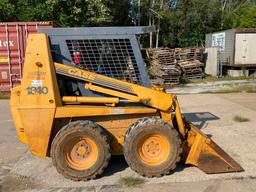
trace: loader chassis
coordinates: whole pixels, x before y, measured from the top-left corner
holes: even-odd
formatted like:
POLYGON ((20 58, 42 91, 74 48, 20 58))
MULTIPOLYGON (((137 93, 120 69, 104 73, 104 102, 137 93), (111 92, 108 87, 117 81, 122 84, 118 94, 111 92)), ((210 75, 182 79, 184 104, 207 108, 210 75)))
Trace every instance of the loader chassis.
POLYGON ((175 166, 182 156, 185 163, 195 165, 207 173, 238 172, 244 169, 229 156, 217 145, 197 128, 182 117, 178 101, 175 95, 134 84, 91 72, 69 65, 53 62, 48 36, 44 34, 31 34, 28 39, 23 72, 23 77, 21 86, 14 88, 11 93, 10 107, 19 139, 24 143, 28 145, 30 150, 34 155, 42 157, 49 155, 53 158, 53 163, 61 174, 75 180, 85 180, 93 178, 102 173, 107 164, 111 155, 124 155, 129 166, 140 174, 147 176, 158 176, 169 173, 175 166), (85 88, 103 96, 63 95, 61 84, 62 79, 83 82, 85 88))

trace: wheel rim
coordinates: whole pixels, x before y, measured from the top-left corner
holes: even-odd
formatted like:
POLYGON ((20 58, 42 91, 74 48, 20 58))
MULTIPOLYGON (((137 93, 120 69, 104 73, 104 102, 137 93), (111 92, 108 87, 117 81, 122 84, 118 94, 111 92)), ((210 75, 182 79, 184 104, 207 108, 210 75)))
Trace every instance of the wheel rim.
POLYGON ((64 148, 65 158, 69 166, 73 168, 78 170, 82 170, 87 169, 93 166, 96 162, 98 157, 99 151, 97 145, 94 140, 88 137, 84 136, 82 137, 76 137, 71 139, 64 148))
POLYGON ((151 134, 142 138, 138 144, 138 149, 137 149, 140 160, 145 164, 149 166, 157 166, 161 164, 167 160, 169 156, 171 149, 170 150, 170 145, 167 138, 165 136, 158 134, 151 134))

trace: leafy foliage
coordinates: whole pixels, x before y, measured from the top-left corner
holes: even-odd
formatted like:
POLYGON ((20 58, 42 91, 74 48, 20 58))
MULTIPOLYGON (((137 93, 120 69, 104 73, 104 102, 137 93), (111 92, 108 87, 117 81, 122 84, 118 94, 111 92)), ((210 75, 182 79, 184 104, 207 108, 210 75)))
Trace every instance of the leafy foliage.
POLYGON ((13 4, 8 0, 0 0, 0 20, 3 21, 12 21, 15 17, 15 8, 13 4))
POLYGON ((256 7, 255 3, 246 3, 231 10, 226 12, 226 14, 224 18, 224 28, 228 29, 229 28, 256 28, 256 7))
POLYGON ((138 24, 145 25, 152 23, 160 26, 160 31, 159 40, 160 46, 178 47, 199 46, 203 45, 206 33, 233 28, 256 28, 256 0, 163 0, 74 0, 0 0, 0 21, 47 21, 51 20, 64 27, 97 26, 108 26, 112 25, 121 26, 138 24))

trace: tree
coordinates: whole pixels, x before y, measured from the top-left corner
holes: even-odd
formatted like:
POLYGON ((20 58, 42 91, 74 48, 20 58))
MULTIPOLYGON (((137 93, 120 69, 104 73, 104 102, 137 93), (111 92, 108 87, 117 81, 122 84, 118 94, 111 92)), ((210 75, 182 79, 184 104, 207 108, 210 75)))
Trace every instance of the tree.
POLYGON ((223 18, 223 29, 236 28, 256 28, 256 3, 248 2, 246 2, 246 3, 238 5, 232 9, 225 12, 223 18))
POLYGON ((109 16, 110 14, 112 19, 111 23, 108 24, 110 25, 119 26, 123 26, 132 25, 132 18, 130 17, 129 16, 132 4, 131 6, 131 4, 130 0, 104 0, 106 7, 108 7, 109 11, 109 16))
POLYGON ((0 0, 0 21, 14 21, 15 13, 15 8, 13 4, 8 0, 0 0))
POLYGON ((221 13, 220 4, 219 0, 179 0, 176 5, 165 13, 163 13, 163 18, 161 23, 160 40, 162 46, 180 47, 197 46, 201 46, 204 42, 205 34, 211 32, 215 31, 220 30, 221 13))
POLYGON ((63 27, 67 26, 72 27, 86 26, 90 26, 111 25, 112 17, 110 8, 106 6, 106 1, 102 0, 39 0, 18 0, 16 1, 0 0, 0 8, 1 10, 0 17, 2 21, 36 21, 40 20, 41 21, 50 20, 54 21, 63 27))
POLYGON ((178 47, 199 46, 203 45, 206 32, 207 33, 232 28, 247 28, 256 27, 256 0, 0 0, 0 21, 54 21, 64 27, 104 26, 108 26, 145 25, 156 25, 159 33, 155 34, 150 34, 150 39, 142 39, 144 45, 153 47, 153 42, 158 42, 158 36, 160 46, 178 47))
POLYGON ((13 1, 13 4, 15 8, 15 19, 19 21, 36 21, 47 20, 51 20, 52 16, 50 6, 43 0, 16 0, 18 1, 13 1))
POLYGON ((59 25, 64 26, 73 27, 84 26, 87 24, 88 14, 91 14, 87 12, 88 6, 87 0, 47 0, 47 2, 46 2, 50 7, 52 16, 52 20, 58 23, 59 25))
POLYGON ((111 23, 112 21, 112 17, 110 14, 110 9, 104 4, 102 0, 94 0, 92 1, 87 1, 87 14, 86 12, 87 20, 87 25, 92 26, 106 25, 111 23))

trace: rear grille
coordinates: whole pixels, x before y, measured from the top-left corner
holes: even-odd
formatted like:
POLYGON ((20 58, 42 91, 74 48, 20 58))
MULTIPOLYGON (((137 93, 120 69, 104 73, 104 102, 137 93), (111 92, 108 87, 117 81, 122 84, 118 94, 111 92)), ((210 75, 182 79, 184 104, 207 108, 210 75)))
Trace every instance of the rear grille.
POLYGON ((131 44, 129 39, 81 39, 79 40, 66 40, 66 43, 73 61, 75 60, 75 56, 78 52, 79 56, 79 60, 78 67, 94 72, 114 78, 138 84, 142 84, 138 67, 131 44))

